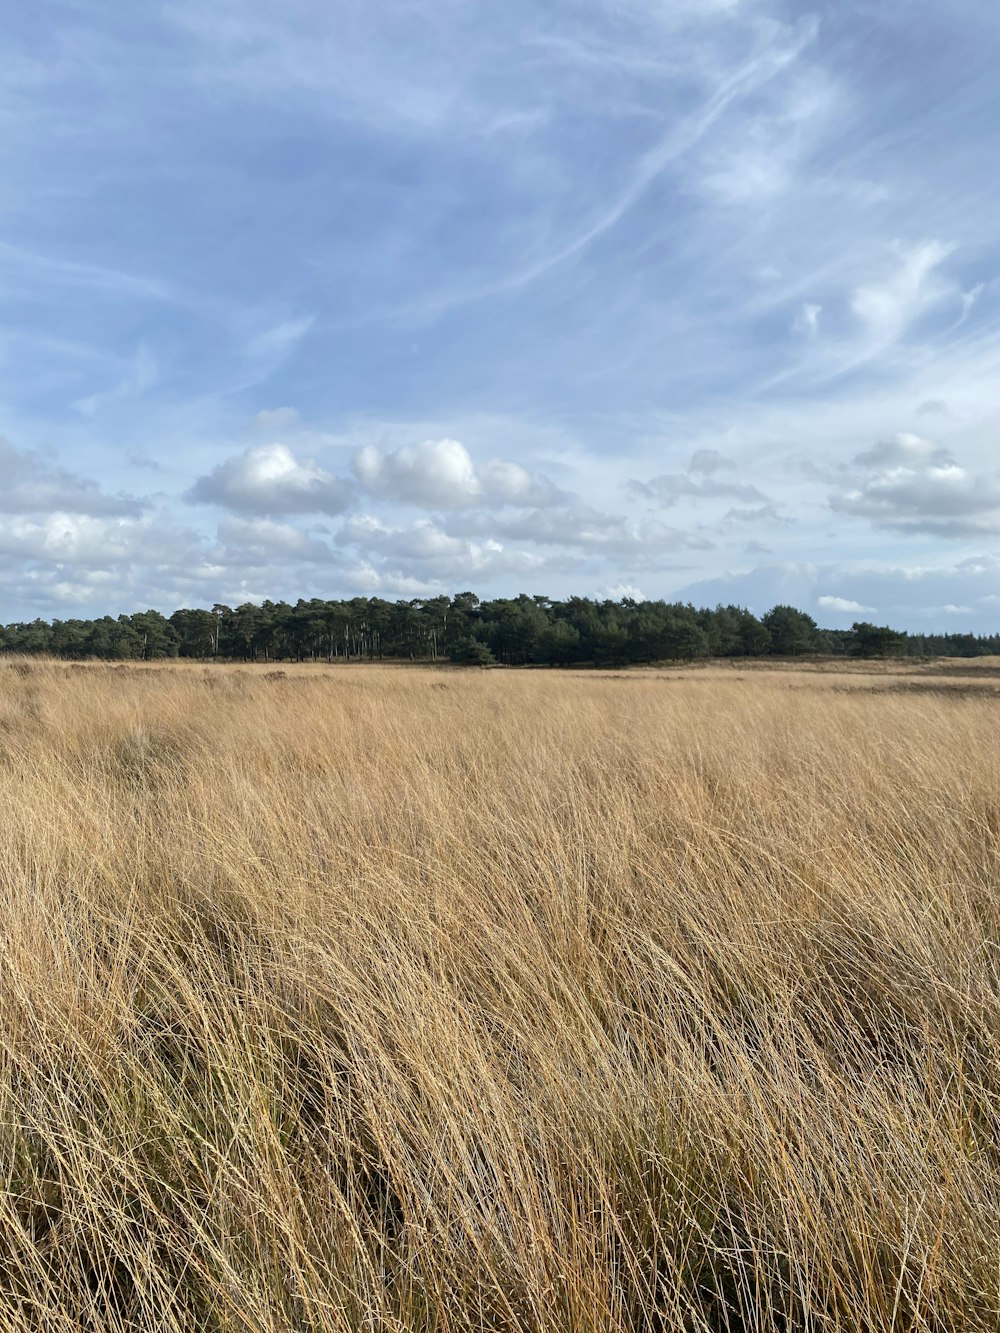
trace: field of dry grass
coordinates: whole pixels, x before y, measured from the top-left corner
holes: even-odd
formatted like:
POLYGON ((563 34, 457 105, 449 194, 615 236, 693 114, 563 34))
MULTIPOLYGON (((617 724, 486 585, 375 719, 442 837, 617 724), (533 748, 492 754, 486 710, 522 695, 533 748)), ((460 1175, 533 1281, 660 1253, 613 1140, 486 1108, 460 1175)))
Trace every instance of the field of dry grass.
POLYGON ((908 1331, 995 1330, 1000 1324, 1000 663, 836 670, 717 668, 617 673, 435 671, 431 669, 116 667, 0 662, 0 1330, 415 1331, 908 1331))

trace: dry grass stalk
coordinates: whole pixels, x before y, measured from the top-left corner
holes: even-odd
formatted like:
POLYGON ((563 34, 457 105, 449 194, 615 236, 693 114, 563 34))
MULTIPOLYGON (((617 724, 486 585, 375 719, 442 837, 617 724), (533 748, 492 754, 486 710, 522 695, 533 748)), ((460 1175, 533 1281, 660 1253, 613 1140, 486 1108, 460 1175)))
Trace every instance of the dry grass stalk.
POLYGON ((147 669, 11 663, 0 667, 0 1330, 426 1331, 783 1330, 885 1333, 995 1330, 1000 1322, 1000 754, 990 671, 980 685, 874 672, 468 673, 414 669, 147 669))

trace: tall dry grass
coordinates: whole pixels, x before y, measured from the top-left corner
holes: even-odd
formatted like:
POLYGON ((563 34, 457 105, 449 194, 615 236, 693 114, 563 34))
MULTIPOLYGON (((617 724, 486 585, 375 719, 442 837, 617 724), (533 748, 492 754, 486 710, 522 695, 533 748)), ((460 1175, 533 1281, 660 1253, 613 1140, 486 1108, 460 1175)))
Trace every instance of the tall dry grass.
POLYGON ((435 1330, 850 1330, 995 1330, 1000 1322, 1000 757, 993 691, 912 677, 723 671, 626 675, 355 669, 80 668, 0 665, 0 1330, 435 1330))

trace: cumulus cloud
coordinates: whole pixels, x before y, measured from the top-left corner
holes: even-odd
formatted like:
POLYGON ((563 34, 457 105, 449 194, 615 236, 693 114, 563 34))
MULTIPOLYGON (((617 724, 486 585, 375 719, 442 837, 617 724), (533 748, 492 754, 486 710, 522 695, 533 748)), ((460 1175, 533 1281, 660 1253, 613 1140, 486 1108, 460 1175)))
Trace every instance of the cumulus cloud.
POLYGON ((110 517, 55 511, 44 515, 14 515, 0 517, 0 554, 68 566, 110 568, 137 562, 173 564, 180 560, 179 552, 197 547, 197 538, 190 532, 159 523, 150 518, 110 517))
POLYGON ((351 587, 357 589, 361 595, 409 599, 440 595, 444 590, 440 581, 435 579, 422 579, 394 568, 376 565, 370 562, 361 561, 346 571, 351 587))
POLYGON ((864 605, 854 600, 832 595, 820 595, 817 600, 817 605, 822 609, 842 613, 860 613, 873 612, 875 607, 864 605))
POLYGON ((363 488, 372 495, 406 504, 437 509, 456 509, 484 505, 536 506, 552 503, 559 498, 559 491, 546 479, 535 476, 517 462, 495 458, 476 466, 467 448, 460 441, 444 438, 405 446, 389 453, 373 445, 365 446, 354 457, 354 471, 363 488))
POLYGON ((312 513, 341 514, 353 500, 353 490, 349 482, 334 477, 311 460, 300 462, 286 445, 279 442, 251 447, 227 459, 196 481, 184 498, 190 503, 214 504, 238 513, 266 516, 312 513))
POLYGON ((543 511, 538 510, 498 520, 496 527, 505 536, 538 544, 582 549, 614 555, 653 557, 666 550, 711 549, 712 543, 702 535, 670 527, 658 522, 638 522, 623 516, 605 513, 584 504, 571 504, 543 511))
POLYGON ((338 544, 353 547, 369 556, 376 555, 393 562, 403 563, 424 577, 453 578, 459 569, 465 574, 528 573, 543 564, 541 557, 532 553, 508 547, 495 539, 472 540, 450 534, 432 519, 421 519, 411 524, 393 527, 370 515, 359 515, 345 521, 337 535, 338 544))
POLYGON ((0 512, 11 514, 25 514, 55 511, 77 515, 138 517, 148 505, 146 501, 127 495, 108 495, 92 480, 74 474, 33 451, 18 449, 7 440, 0 438, 0 512))
POLYGON ((951 460, 948 451, 936 445, 931 441, 911 433, 900 432, 893 439, 877 443, 869 449, 857 454, 852 461, 857 466, 870 469, 932 465, 947 465, 951 460))
POLYGON ((218 533, 220 550, 228 560, 261 563, 285 560, 299 560, 325 564, 335 558, 335 554, 326 543, 292 525, 267 519, 230 517, 219 524, 218 533))
POLYGON ((954 537, 1000 531, 1000 475, 974 473, 959 465, 950 452, 916 435, 901 434, 857 455, 844 471, 841 485, 829 496, 830 507, 837 512, 870 519, 876 525, 896 532, 954 537))
POLYGON ((614 601, 630 600, 638 602, 646 600, 645 596, 640 588, 631 584, 616 584, 603 589, 604 596, 614 601))

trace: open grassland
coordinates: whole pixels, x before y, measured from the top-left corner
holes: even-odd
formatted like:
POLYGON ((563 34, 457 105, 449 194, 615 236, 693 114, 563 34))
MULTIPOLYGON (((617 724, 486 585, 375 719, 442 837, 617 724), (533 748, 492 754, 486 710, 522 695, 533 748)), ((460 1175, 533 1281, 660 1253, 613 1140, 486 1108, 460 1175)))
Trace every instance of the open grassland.
POLYGON ((0 1330, 333 1331, 626 1330, 944 1333, 1000 1327, 1000 663, 809 670, 736 667, 626 673, 480 672, 394 668, 83 667, 0 661, 0 1330))

